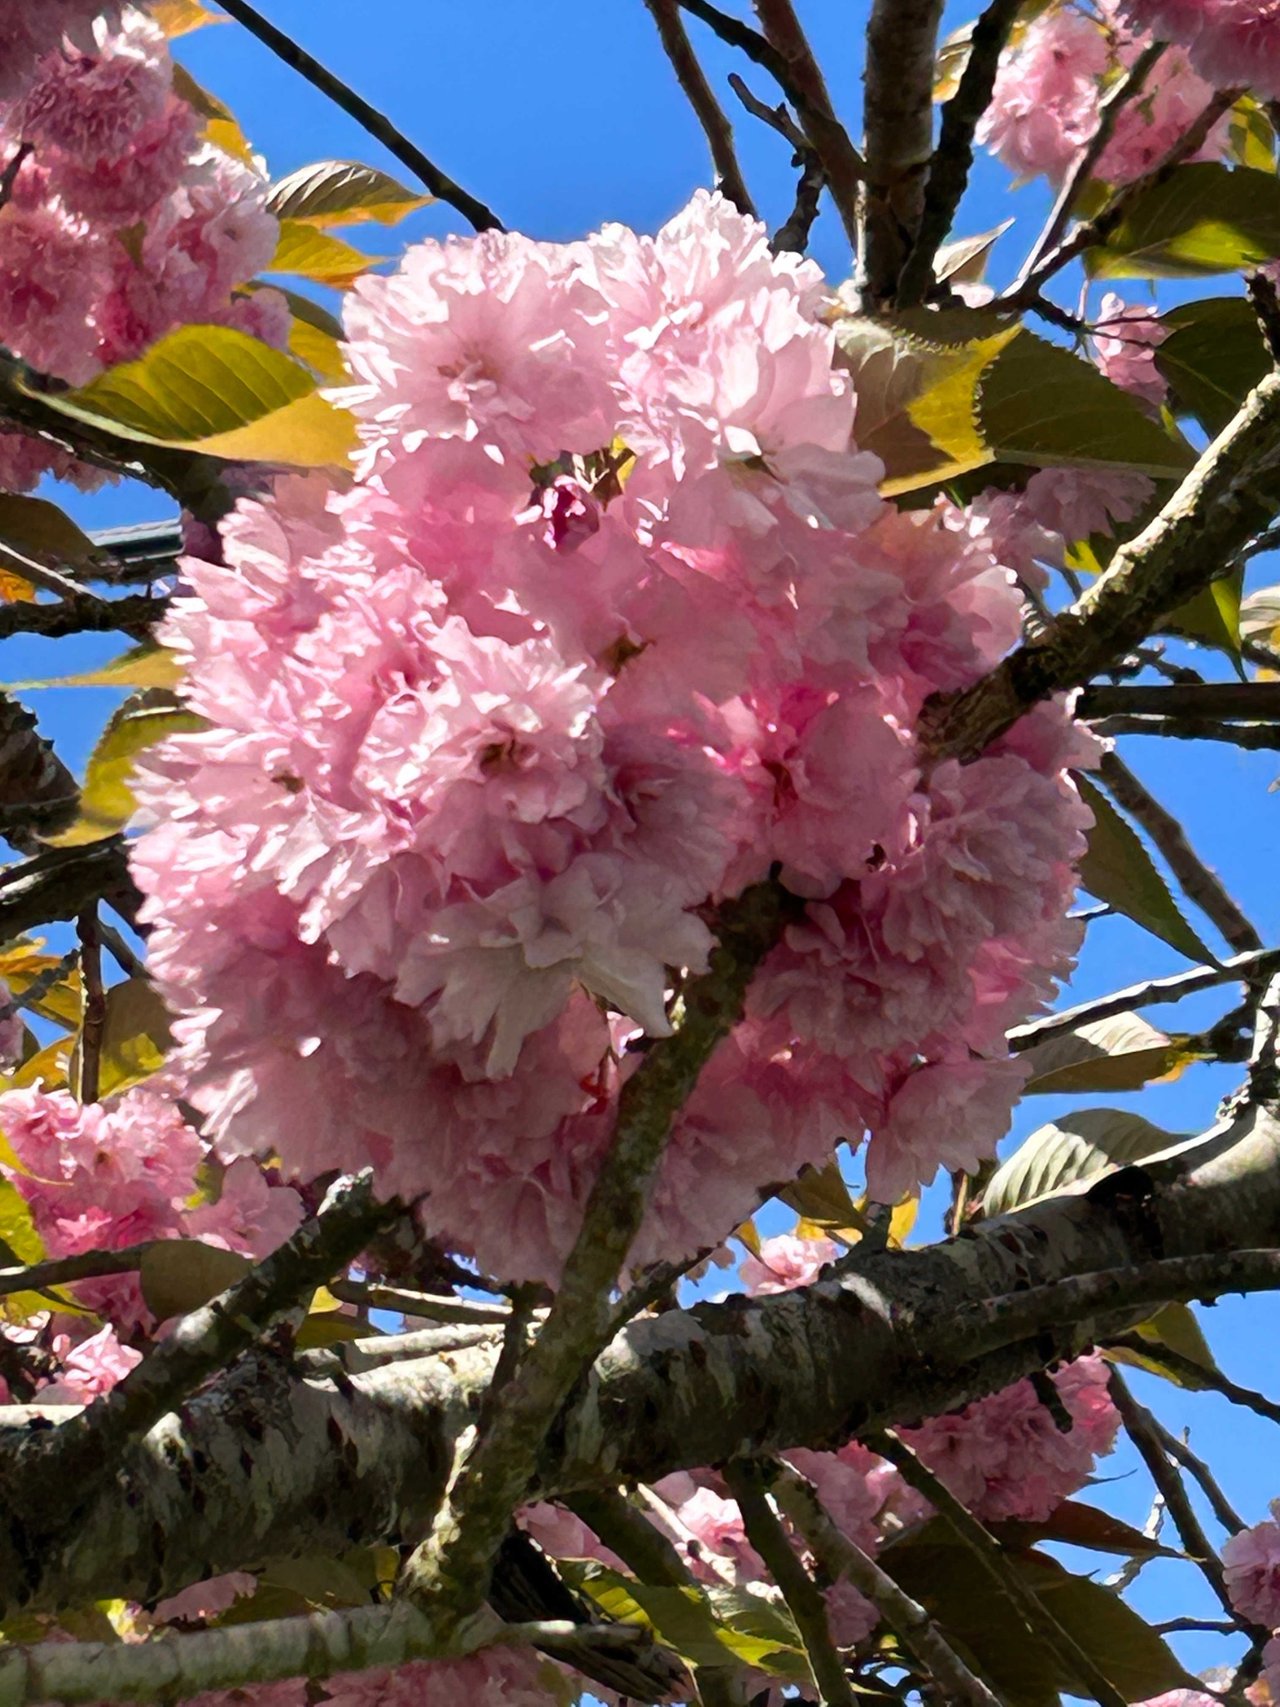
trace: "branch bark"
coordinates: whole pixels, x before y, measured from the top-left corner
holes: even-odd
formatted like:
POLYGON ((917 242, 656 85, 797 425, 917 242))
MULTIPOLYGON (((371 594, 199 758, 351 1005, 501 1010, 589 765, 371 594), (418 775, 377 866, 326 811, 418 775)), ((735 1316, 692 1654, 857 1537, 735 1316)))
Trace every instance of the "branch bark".
MULTIPOLYGON (((1159 1260, 1210 1256, 1230 1281, 1230 1250, 1280 1246, 1280 1121, 1252 1109, 1191 1148, 1092 1187, 968 1229, 937 1246, 856 1256, 848 1272, 774 1298, 737 1298, 636 1320, 607 1345, 556 1420, 539 1435, 531 1498, 559 1496, 804 1445, 828 1449, 869 1428, 911 1423, 956 1407, 1089 1346, 1100 1332, 1123 1332, 1151 1314, 1151 1288, 1140 1285, 1140 1302, 1126 1302, 1124 1270, 1143 1275, 1159 1260), (992 1298, 1092 1273, 1108 1273, 1102 1316, 1056 1321, 1030 1334, 1020 1319, 994 1327, 982 1307, 992 1298)), ((152 1600, 208 1576, 298 1549, 331 1551, 419 1536, 437 1507, 457 1442, 472 1424, 498 1355, 488 1340, 439 1355, 407 1358, 340 1378, 300 1377, 277 1356, 254 1351, 118 1456, 111 1481, 86 1502, 73 1533, 32 1551, 8 1508, 0 1514, 0 1602, 44 1608, 113 1596, 152 1600)), ((0 1411, 0 1471, 19 1454, 39 1406, 0 1411)), ((1194 1297, 1205 1288, 1203 1272, 1176 1279, 1171 1266, 1161 1298, 1194 1297)))
POLYGON ((0 942, 7 941, 38 926, 54 921, 73 919, 98 900, 105 901, 133 924, 141 899, 128 871, 126 843, 115 835, 98 842, 67 848, 52 848, 0 873, 0 942))
POLYGON ((920 228, 925 201, 925 175, 933 150, 933 85, 938 31, 944 0, 873 0, 867 31, 864 114, 866 175, 867 179, 861 273, 868 308, 893 300, 904 259, 920 228))
POLYGON ((961 692, 938 697, 926 711, 922 744, 935 757, 973 758, 1039 700, 1088 682, 1092 676, 1145 639, 1161 618, 1210 582, 1261 527, 1258 482, 1280 462, 1280 374, 1264 377, 1224 432, 1209 446, 1158 515, 1139 535, 1119 548, 1106 572, 1043 633, 1025 642, 979 682, 961 692))
POLYGON ((715 95, 698 60, 681 19, 679 0, 645 0, 674 73, 706 137, 716 175, 716 186, 744 215, 755 217, 755 208, 746 186, 736 152, 731 125, 715 95))

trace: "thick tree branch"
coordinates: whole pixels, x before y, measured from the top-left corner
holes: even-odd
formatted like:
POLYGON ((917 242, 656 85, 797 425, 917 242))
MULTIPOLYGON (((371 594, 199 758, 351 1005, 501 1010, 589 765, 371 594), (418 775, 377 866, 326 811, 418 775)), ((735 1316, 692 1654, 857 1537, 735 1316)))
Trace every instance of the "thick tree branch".
POLYGON ((418 148, 379 111, 244 0, 218 0, 221 7, 273 53, 349 115, 422 182, 433 196, 455 208, 477 232, 505 229, 492 210, 460 186, 418 148))
MULTIPOLYGON (((798 1445, 828 1449, 867 1429, 941 1414, 1136 1325, 1152 1313, 1152 1263, 1209 1256, 1212 1273, 1166 1267, 1161 1302, 1236 1282, 1227 1252, 1280 1246, 1280 1122, 1253 1107, 1192 1147, 1072 1194, 987 1222, 932 1247, 858 1255, 848 1272, 774 1298, 732 1299, 636 1320, 607 1346, 552 1426, 541 1432, 532 1497, 553 1498, 743 1457, 776 1455, 798 1445), (1069 1321, 1056 1309, 1031 1334, 1002 1343, 984 1301, 1096 1272, 1106 1276, 1097 1320, 1069 1321), (1140 1281, 1126 1297, 1125 1271, 1140 1281)), ((254 1351, 119 1455, 112 1482, 88 1499, 75 1531, 52 1546, 29 1552, 7 1508, 0 1510, 0 1604, 51 1607, 115 1595, 149 1601, 208 1576, 301 1548, 333 1552, 420 1535, 438 1505, 458 1441, 473 1421, 498 1353, 492 1338, 448 1352, 398 1360, 336 1379, 300 1378, 275 1355, 254 1351)), ((13 1466, 39 1407, 0 1411, 0 1471, 13 1466)), ((1005 1317, 1008 1333, 1022 1332, 1021 1319, 1005 1317)))
POLYGON ((939 248, 948 236, 968 184, 974 156, 974 136, 978 124, 990 103, 1000 59, 1021 5, 1021 0, 992 0, 974 24, 968 54, 954 95, 943 105, 938 142, 930 160, 918 226, 903 264, 894 299, 899 307, 913 306, 925 298, 934 282, 934 262, 939 248))
POLYGON ((873 0, 867 31, 864 114, 866 177, 866 202, 860 275, 864 285, 866 307, 873 307, 893 299, 906 254, 919 232, 925 201, 925 176, 933 150, 933 89, 938 31, 944 0, 873 0))
POLYGON ((1221 720, 1280 721, 1280 682, 1231 682, 1225 683, 1167 684, 1135 683, 1115 685, 1093 684, 1081 693, 1077 707, 1078 715, 1089 720, 1114 714, 1137 714, 1157 716, 1191 716, 1221 720))
POLYGON ((1263 949, 1262 939, 1216 875, 1197 855, 1179 821, 1154 797, 1115 752, 1104 754, 1098 773, 1115 800, 1141 825, 1168 863, 1186 897, 1205 914, 1237 954, 1255 953, 1263 949))
POLYGON ((679 0, 644 0, 654 20, 662 45, 680 86, 706 137, 716 175, 716 186, 744 215, 755 217, 755 209, 743 177, 734 144, 732 128, 698 60, 681 19, 679 0))
POLYGON ((1206 450, 1161 511, 1141 533, 1118 548, 1108 569, 1042 634, 1024 643, 983 679, 963 692, 937 697, 926 710, 922 744, 934 757, 972 758, 1039 700, 1088 682, 1092 676, 1145 639, 1163 617, 1212 580, 1260 526, 1257 486, 1280 463, 1280 375, 1267 375, 1255 389, 1233 421, 1206 450))

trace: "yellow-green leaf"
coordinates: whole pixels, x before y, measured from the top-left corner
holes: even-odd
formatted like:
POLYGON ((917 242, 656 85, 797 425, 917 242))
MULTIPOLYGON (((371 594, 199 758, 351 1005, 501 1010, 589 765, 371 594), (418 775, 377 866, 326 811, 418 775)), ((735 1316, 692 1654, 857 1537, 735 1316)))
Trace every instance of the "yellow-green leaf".
POLYGON ((151 0, 148 13, 165 35, 172 40, 210 24, 229 22, 226 14, 214 14, 199 0, 151 0))
POLYGON ((173 89, 206 121, 203 136, 212 145, 247 164, 253 164, 255 159, 252 147, 231 110, 220 100, 197 82, 183 66, 175 62, 173 66, 173 89))
POLYGON ((1095 820, 1089 833, 1087 850, 1079 865, 1080 882, 1091 893, 1196 962, 1217 964, 1213 955, 1181 915, 1165 883, 1138 836, 1102 792, 1085 777, 1077 774, 1075 781, 1095 820))
MULTIPOLYGON (((36 981, 61 963, 61 957, 39 952, 38 945, 20 941, 0 954, 0 976, 13 998, 23 998, 36 981)), ((82 1002, 79 971, 73 966, 42 996, 27 1004, 28 1010, 69 1030, 79 1024, 82 1002)), ((0 1150, 0 1161, 7 1159, 0 1150)))
POLYGON ((1130 1112, 1107 1108, 1091 1108, 1073 1112, 1043 1126, 1031 1134, 998 1169, 983 1194, 982 1205, 984 1215, 999 1215, 1071 1188, 1086 1185, 1119 1167, 1138 1164, 1180 1143, 1187 1135, 1173 1134, 1130 1112))
POLYGON ((1104 245, 1085 251, 1084 262, 1091 275, 1102 278, 1205 276, 1258 266, 1280 256, 1280 181, 1272 171, 1244 167, 1230 168, 1216 161, 1183 164, 1139 194, 1104 245))
POLYGON ((289 355, 229 327, 186 326, 158 341, 138 360, 109 369, 80 390, 47 396, 45 402, 61 412, 131 439, 196 451, 222 459, 310 467, 344 465, 355 440, 354 418, 317 394, 315 376, 289 355))
POLYGON ((1187 1048, 1186 1039, 1168 1036, 1134 1012, 1123 1012, 1052 1039, 1025 1052, 1021 1057, 1032 1069, 1023 1093, 1078 1094, 1084 1092, 1134 1090, 1152 1081, 1176 1077, 1190 1062, 1202 1058, 1187 1048))
POLYGON ((324 230, 300 220, 281 219, 276 251, 266 271, 299 276, 340 289, 347 289, 363 272, 387 257, 370 255, 324 230))
POLYGON ((114 712, 88 761, 81 792, 79 817, 69 828, 47 838, 52 844, 62 846, 80 845, 99 840, 124 828, 137 808, 131 785, 137 756, 169 735, 194 732, 205 727, 204 720, 184 707, 170 689, 152 688, 132 697, 114 712))
POLYGON ((155 1240, 143 1254, 140 1269, 140 1285, 146 1305, 159 1320, 189 1313, 227 1289, 242 1277, 252 1265, 249 1259, 237 1253, 193 1239, 155 1240))
POLYGON ((410 190, 382 170, 358 163, 343 161, 321 161, 298 169, 273 186, 266 205, 282 220, 300 221, 319 226, 374 221, 388 225, 398 222, 403 216, 432 202, 433 196, 410 190))
POLYGON ((3 691, 92 686, 147 688, 169 688, 177 686, 182 677, 181 667, 173 653, 154 641, 146 641, 128 649, 115 659, 98 669, 57 678, 41 679, 5 684, 3 691))
POLYGON ((87 568, 101 555, 88 536, 59 506, 45 499, 9 493, 0 493, 0 540, 37 559, 50 560, 71 568, 87 568))
MULTIPOLYGON (((160 1068, 172 1043, 169 1016, 157 991, 146 977, 134 976, 109 987, 105 994, 105 1014, 99 1058, 99 1091, 104 1099, 150 1076, 160 1068)), ((73 1084, 79 1080, 79 1045, 72 1052, 69 1070, 73 1084)))
POLYGON ((1106 1352, 1108 1359, 1142 1368, 1188 1390, 1206 1390, 1216 1386, 1213 1377, 1219 1373, 1212 1352, 1191 1307, 1185 1303, 1175 1302, 1163 1307, 1135 1330, 1149 1348, 1141 1352, 1127 1348, 1109 1347, 1106 1352), (1163 1354, 1166 1348, 1205 1373, 1204 1380, 1189 1372, 1181 1362, 1175 1368, 1163 1354))
POLYGON ((40 1086, 47 1090, 64 1089, 68 1082, 68 1065, 73 1044, 70 1035, 58 1038, 25 1060, 5 1081, 6 1088, 19 1089, 40 1086))

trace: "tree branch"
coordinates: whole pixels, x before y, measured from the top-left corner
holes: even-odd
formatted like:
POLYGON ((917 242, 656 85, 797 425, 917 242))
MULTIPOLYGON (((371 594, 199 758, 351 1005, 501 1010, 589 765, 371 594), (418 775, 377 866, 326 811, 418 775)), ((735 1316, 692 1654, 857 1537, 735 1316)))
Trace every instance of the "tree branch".
POLYGON ((747 1539, 763 1561, 771 1578, 780 1591, 801 1636, 824 1707, 855 1707, 854 1693, 830 1632, 824 1597, 798 1558, 768 1498, 766 1477, 758 1464, 737 1460, 725 1466, 723 1475, 741 1514, 747 1539))
POLYGON ((0 831, 20 852, 33 852, 40 847, 39 834, 52 834, 67 827, 75 819, 79 806, 79 788, 73 776, 57 756, 51 744, 38 735, 35 715, 8 695, 0 691, 0 831))
POLYGON ((1002 1707, 999 1699, 951 1648, 925 1608, 909 1596, 878 1563, 837 1527, 824 1509, 811 1483, 793 1470, 783 1469, 773 1484, 774 1499, 821 1566, 833 1579, 844 1578, 874 1605, 915 1663, 940 1686, 946 1701, 968 1703, 970 1707, 1002 1707))
POLYGON ((978 124, 990 103, 1001 57, 1020 8, 1021 0, 992 0, 974 24, 967 58, 954 95, 943 105, 938 143, 930 159, 918 227, 902 267, 895 294, 898 307, 914 306, 927 296, 934 281, 934 264, 937 252, 951 230, 968 183, 974 156, 973 138, 978 124))
POLYGON ((456 183, 383 115, 245 0, 217 0, 223 10, 243 26, 283 62, 298 73, 357 122, 425 185, 432 195, 456 209, 477 232, 505 229, 492 210, 456 183))
MULTIPOLYGON (((1179 1533, 1183 1548, 1199 1569, 1229 1617, 1238 1618, 1230 1598, 1221 1561, 1212 1547, 1194 1510, 1176 1466, 1170 1463, 1156 1430, 1155 1420, 1149 1411, 1134 1399, 1118 1370, 1113 1367, 1109 1374, 1109 1390, 1127 1433, 1145 1464, 1179 1533)), ((1250 1629, 1246 1622, 1239 1619, 1240 1627, 1250 1629)), ((1264 1641, 1270 1632, 1263 1632, 1264 1641)))
MULTIPOLYGON (((972 1224, 961 1235, 932 1246, 858 1254, 847 1271, 786 1294, 665 1312, 627 1324, 575 1386, 569 1403, 535 1438, 535 1478, 523 1498, 554 1498, 744 1457, 776 1455, 801 1444, 829 1450, 861 1431, 945 1413, 1135 1326, 1151 1315, 1153 1262, 1209 1256, 1211 1274, 1165 1269, 1157 1302, 1194 1295, 1223 1280, 1230 1250, 1261 1248, 1274 1276, 1280 1239, 1280 1122, 1251 1107, 1194 1146, 1014 1214, 972 1224), (1066 1320, 1067 1309, 1042 1312, 1028 1335, 1016 1315, 993 1324, 982 1301, 1092 1273, 1105 1276, 1104 1319, 1066 1320)), ((113 1596, 151 1601, 206 1577, 289 1551, 338 1552, 423 1532, 439 1504, 459 1441, 471 1427, 498 1356, 493 1337, 449 1352, 396 1360, 327 1381, 301 1376, 270 1351, 252 1351, 118 1455, 110 1484, 90 1492, 74 1529, 53 1546, 30 1548, 11 1504, 0 1501, 0 1617, 24 1603, 39 1610, 113 1596)), ((41 1406, 0 1410, 0 1477, 8 1481, 41 1406)))
POLYGON ((1206 740, 1232 745, 1247 751, 1272 751, 1280 749, 1280 724, 1229 723, 1213 719, 1182 716, 1167 717, 1116 714, 1093 721, 1091 726, 1098 735, 1110 738, 1126 736, 1153 736, 1165 739, 1206 740))
POLYGON ((1080 1689, 1103 1707, 1128 1707, 1124 1697, 1009 1563, 994 1537, 920 1460, 912 1449, 893 1432, 885 1430, 862 1436, 866 1445, 895 1465, 908 1485, 924 1496, 964 1543, 1000 1592, 1013 1606, 1080 1689))
POLYGON ((1216 577, 1226 562, 1259 530, 1258 481, 1280 461, 1280 375, 1264 377, 1224 432, 1209 446, 1153 521, 1136 537, 1118 548, 1107 570, 1043 634, 1024 643, 978 683, 958 693, 938 696, 926 708, 922 745, 935 757, 973 758, 1040 700, 1083 683, 1145 639, 1162 617, 1216 577))
POLYGON ((1156 799, 1113 751, 1104 755, 1099 766, 1100 777, 1116 801, 1141 825, 1168 863, 1186 897, 1201 910, 1237 954, 1255 953, 1263 949, 1262 939, 1216 875, 1196 854, 1180 822, 1156 799))
MULTIPOLYGON (((836 115, 821 71, 790 0, 753 0, 775 62, 785 68, 785 80, 778 79, 793 104, 811 146, 821 162, 829 191, 851 246, 857 250, 859 227, 858 202, 866 166, 836 115)), ((689 0, 681 0, 690 10, 689 0)))
POLYGON ((826 181, 821 161, 783 102, 772 108, 756 96, 738 73, 730 73, 728 81, 746 110, 779 133, 791 144, 794 151, 793 163, 801 168, 792 213, 772 236, 770 245, 774 252, 791 252, 802 254, 807 246, 811 229, 818 214, 821 195, 826 181))
POLYGON ((919 231, 925 202, 925 173, 933 152, 933 89, 938 31, 944 0, 873 0, 866 38, 864 121, 867 187, 861 272, 868 308, 893 300, 906 253, 919 231))
POLYGON ((704 73, 681 20, 679 0, 644 0, 654 21, 664 50, 680 85, 707 139, 716 176, 716 185, 744 216, 755 217, 755 208, 745 183, 735 149, 732 128, 704 73))
POLYGON ((1230 958, 1217 967, 1203 967, 1157 979, 1148 980, 1009 1030, 1006 1037, 1011 1052, 1020 1053, 1087 1025, 1134 1009, 1178 1001, 1189 995, 1233 981, 1252 983, 1280 964, 1280 949, 1274 948, 1230 958))
POLYGON ((48 922, 73 919, 97 900, 105 901, 133 923, 142 900, 129 875, 125 840, 117 835, 96 842, 72 847, 51 849, 0 873, 0 941, 8 941, 48 922))
POLYGON ((76 633, 121 631, 140 639, 150 631, 163 615, 168 605, 168 597, 142 594, 135 594, 111 599, 88 598, 83 595, 56 603, 15 602, 0 606, 0 640, 19 634, 37 634, 46 638, 57 638, 76 633))
POLYGON ((748 983, 799 907, 775 881, 758 884, 721 909, 709 970, 686 985, 674 1034, 656 1042, 621 1092, 611 1145, 593 1187, 553 1303, 537 1339, 461 1472, 429 1538, 413 1555, 403 1576, 404 1593, 441 1598, 465 1614, 483 1599, 492 1562, 514 1509, 523 1499, 536 1468, 538 1448, 584 1368, 608 1342, 611 1319, 609 1296, 644 1215, 649 1187, 674 1123, 712 1052, 740 1017, 748 983))
MULTIPOLYGON (((1196 1360, 1184 1356, 1166 1345, 1161 1345, 1160 1357, 1175 1373, 1181 1375, 1191 1384, 1211 1389, 1229 1400, 1276 1424, 1280 1424, 1280 1405, 1256 1390, 1244 1387, 1232 1381, 1217 1367, 1206 1367, 1196 1360)), ((1151 1345, 1136 1335, 1119 1335, 1108 1342, 1112 1345, 1149 1355, 1151 1345)), ((1238 1522, 1227 1527, 1233 1530, 1244 1526, 1238 1522)))

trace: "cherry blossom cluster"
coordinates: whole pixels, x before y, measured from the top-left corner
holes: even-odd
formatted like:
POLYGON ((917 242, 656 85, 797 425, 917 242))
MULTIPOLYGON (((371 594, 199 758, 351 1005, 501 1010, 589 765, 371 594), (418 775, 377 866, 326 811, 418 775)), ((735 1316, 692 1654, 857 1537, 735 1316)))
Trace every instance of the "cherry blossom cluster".
POLYGON ((1222 1559, 1227 1589, 1234 1609, 1249 1623, 1276 1632, 1263 1648, 1261 1676, 1246 1692, 1254 1707, 1270 1707, 1280 1699, 1280 1499, 1271 1503, 1271 1518, 1231 1536, 1223 1548, 1222 1559))
POLYGON ((825 285, 811 263, 771 254, 760 226, 704 193, 652 240, 617 227, 562 247, 501 234, 415 247, 391 277, 366 277, 349 297, 345 324, 364 448, 349 491, 292 476, 223 524, 221 563, 192 560, 162 637, 184 661, 190 702, 211 727, 158 748, 140 795, 152 826, 135 848, 155 974, 180 1021, 181 1070, 222 1156, 276 1154, 294 1176, 373 1163, 383 1190, 421 1200, 426 1228, 503 1278, 556 1278, 643 1041, 670 1031, 683 978, 707 965, 713 908, 774 871, 808 906, 754 983, 746 1016, 713 1058, 676 1128, 635 1258, 683 1257, 720 1240, 769 1186, 870 1131, 869 1189, 890 1202, 936 1171, 991 1155, 1023 1076, 1004 1053, 1003 1030, 1049 996, 1079 940, 1066 914, 1087 815, 1065 773, 1089 751, 1062 706, 1040 707, 977 762, 929 765, 914 736, 925 699, 976 680, 1018 637, 1019 595, 980 523, 950 506, 902 514, 878 496, 879 462, 853 446, 856 398, 834 359, 825 285))
MULTIPOLYGON (((1209 105, 1218 86, 1249 85, 1264 97, 1280 91, 1280 30, 1273 0, 1099 0, 1095 7, 1051 4, 1030 21, 1002 58, 992 98, 976 134, 1013 172, 1026 177, 1044 176, 1057 186, 1068 178, 1098 130, 1103 99, 1156 37, 1168 44, 1136 97, 1125 102, 1114 115, 1113 131, 1092 168, 1092 176, 1109 185, 1129 182, 1158 165, 1209 105), (1246 50, 1243 38, 1251 27, 1259 40, 1270 31, 1266 50, 1246 50), (1236 47, 1228 47, 1227 13, 1237 15, 1236 47)), ((1202 145, 1188 159, 1220 158, 1228 141, 1229 119, 1224 116, 1211 127, 1202 145)))
MULTIPOLYGON (((288 308, 279 292, 265 290, 233 299, 233 290, 272 260, 278 225, 265 206, 266 180, 258 170, 202 139, 203 120, 177 85, 166 39, 144 11, 131 6, 94 18, 104 7, 67 0, 17 0, 0 25, 0 165, 11 169, 7 198, 0 210, 0 343, 39 371, 80 386, 110 365, 132 358, 163 334, 183 324, 230 323, 279 344, 288 337, 288 308)), ((38 440, 10 433, 0 438, 0 486, 25 491, 48 469, 91 483, 101 477, 38 440)))
MULTIPOLYGON (((104 1105, 79 1103, 67 1091, 13 1090, 0 1095, 0 1126, 19 1165, 2 1172, 28 1205, 33 1225, 50 1259, 119 1249, 157 1239, 192 1238, 255 1258, 266 1256, 291 1234, 302 1217, 302 1202, 292 1187, 270 1183, 257 1164, 244 1159, 224 1168, 211 1161, 209 1147, 184 1120, 173 1098, 158 1088, 138 1087, 104 1105)), ((140 1356, 131 1343, 144 1340, 157 1325, 143 1298, 136 1271, 80 1281, 64 1289, 79 1311, 54 1314, 28 1330, 50 1359, 56 1382, 40 1391, 46 1402, 84 1400, 110 1388, 140 1356)))

